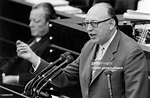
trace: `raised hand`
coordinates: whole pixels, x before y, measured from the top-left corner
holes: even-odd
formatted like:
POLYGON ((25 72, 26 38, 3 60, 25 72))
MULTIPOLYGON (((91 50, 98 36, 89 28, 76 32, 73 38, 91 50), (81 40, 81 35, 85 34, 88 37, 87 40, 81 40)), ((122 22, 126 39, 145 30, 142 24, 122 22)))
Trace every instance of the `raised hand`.
POLYGON ((19 40, 16 42, 17 51, 16 49, 17 53, 17 55, 22 58, 27 60, 34 64, 37 64, 38 58, 39 58, 32 50, 29 46, 29 45, 19 40))

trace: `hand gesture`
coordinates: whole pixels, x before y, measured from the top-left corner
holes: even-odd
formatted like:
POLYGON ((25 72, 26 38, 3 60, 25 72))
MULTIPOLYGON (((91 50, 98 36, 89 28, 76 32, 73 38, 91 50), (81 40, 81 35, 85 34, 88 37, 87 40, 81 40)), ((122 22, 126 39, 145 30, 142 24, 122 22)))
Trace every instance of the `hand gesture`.
POLYGON ((38 59, 38 57, 32 50, 29 46, 29 45, 19 40, 16 42, 17 51, 17 55, 22 58, 27 60, 34 64, 36 64, 36 62, 38 59))

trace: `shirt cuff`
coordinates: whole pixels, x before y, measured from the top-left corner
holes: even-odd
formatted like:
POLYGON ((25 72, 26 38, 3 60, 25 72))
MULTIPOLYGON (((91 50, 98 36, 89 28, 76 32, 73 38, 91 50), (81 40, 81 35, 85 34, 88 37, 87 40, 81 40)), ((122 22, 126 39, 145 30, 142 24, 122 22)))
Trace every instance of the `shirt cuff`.
POLYGON ((41 60, 39 56, 38 58, 38 62, 37 65, 33 65, 32 63, 32 66, 34 70, 34 72, 35 72, 40 64, 41 60))
POLYGON ((19 83, 19 75, 17 75, 16 78, 16 82, 19 83))

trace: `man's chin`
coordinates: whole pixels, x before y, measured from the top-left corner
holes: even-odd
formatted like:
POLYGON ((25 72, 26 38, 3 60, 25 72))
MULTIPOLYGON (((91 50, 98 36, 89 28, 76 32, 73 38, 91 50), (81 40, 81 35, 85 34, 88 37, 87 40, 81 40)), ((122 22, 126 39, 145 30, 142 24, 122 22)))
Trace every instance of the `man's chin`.
POLYGON ((92 42, 96 44, 102 44, 99 40, 95 39, 91 39, 91 43, 92 42))
POLYGON ((91 39, 91 40, 93 43, 97 43, 99 42, 95 39, 91 39))
POLYGON ((37 37, 37 34, 32 33, 30 34, 34 37, 37 37))

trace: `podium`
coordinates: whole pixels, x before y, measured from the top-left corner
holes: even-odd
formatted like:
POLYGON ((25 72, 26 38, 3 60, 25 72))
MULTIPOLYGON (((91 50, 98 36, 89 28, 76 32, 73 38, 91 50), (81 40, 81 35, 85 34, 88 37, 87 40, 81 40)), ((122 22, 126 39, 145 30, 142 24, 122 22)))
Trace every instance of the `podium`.
MULTIPOLYGON (((24 90, 24 86, 20 85, 16 85, 8 84, 0 83, 0 98, 32 98, 27 96, 23 94, 22 94, 24 90)), ((43 96, 43 97, 40 98, 51 98, 51 94, 55 96, 59 96, 61 95, 58 91, 54 90, 46 89, 44 90, 50 94, 48 97, 43 96)), ((59 97, 55 97, 57 98, 59 97)))
POLYGON ((23 90, 23 86, 15 85, 6 84, 0 83, 0 98, 30 98, 26 96, 21 93, 23 90))

